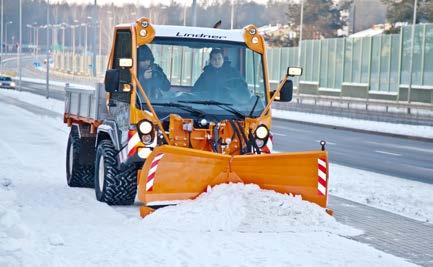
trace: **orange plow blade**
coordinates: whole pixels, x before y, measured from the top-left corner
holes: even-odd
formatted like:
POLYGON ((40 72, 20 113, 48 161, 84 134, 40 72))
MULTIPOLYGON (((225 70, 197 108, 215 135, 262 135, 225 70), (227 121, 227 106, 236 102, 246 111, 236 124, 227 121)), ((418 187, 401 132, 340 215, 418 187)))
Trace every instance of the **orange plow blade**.
POLYGON ((237 182, 257 184, 260 188, 273 190, 282 193, 291 193, 295 195, 301 195, 303 199, 317 204, 326 209, 327 201, 328 163, 326 151, 317 151, 271 154, 232 156, 166 145, 156 148, 148 158, 139 174, 138 195, 140 200, 147 204, 153 202, 192 199, 205 192, 208 186, 231 182, 237 182))

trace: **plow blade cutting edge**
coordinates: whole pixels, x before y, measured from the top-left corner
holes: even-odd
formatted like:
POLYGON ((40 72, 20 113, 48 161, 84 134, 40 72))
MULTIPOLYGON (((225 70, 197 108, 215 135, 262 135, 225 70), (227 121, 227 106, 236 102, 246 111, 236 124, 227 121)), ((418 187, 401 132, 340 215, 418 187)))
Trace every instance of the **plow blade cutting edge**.
POLYGON ((255 184, 264 189, 268 189, 283 193, 291 193, 295 195, 301 195, 303 199, 317 204, 326 209, 327 201, 328 161, 326 151, 310 151, 304 152, 232 156, 165 145, 156 148, 148 157, 138 177, 138 198, 145 203, 191 199, 206 191, 208 186, 212 186, 223 183, 236 182, 241 182, 245 184, 255 184))

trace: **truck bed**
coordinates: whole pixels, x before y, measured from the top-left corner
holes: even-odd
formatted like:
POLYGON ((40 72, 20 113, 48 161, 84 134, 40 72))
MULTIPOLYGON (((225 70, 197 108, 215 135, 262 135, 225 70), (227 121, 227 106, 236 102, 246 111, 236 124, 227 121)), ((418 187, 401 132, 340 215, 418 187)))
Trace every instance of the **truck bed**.
POLYGON ((82 87, 74 87, 67 84, 65 87, 65 106, 64 121, 68 123, 69 125, 74 123, 85 124, 91 124, 96 127, 107 117, 107 111, 105 101, 106 101, 105 94, 104 84, 98 82, 94 88, 82 87))

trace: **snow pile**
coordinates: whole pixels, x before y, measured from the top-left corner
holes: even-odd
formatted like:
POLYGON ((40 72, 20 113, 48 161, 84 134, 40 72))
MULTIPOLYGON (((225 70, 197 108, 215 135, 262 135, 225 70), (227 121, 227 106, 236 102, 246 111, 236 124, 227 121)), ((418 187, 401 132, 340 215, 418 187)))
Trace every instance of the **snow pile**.
POLYGON ((433 126, 412 125, 391 123, 348 118, 317 114, 306 113, 291 111, 273 109, 272 114, 273 118, 287 119, 295 121, 308 122, 315 123, 319 122, 322 124, 327 125, 338 126, 348 128, 365 130, 377 132, 406 135, 416 137, 433 138, 433 126))
POLYGON ((327 232, 342 235, 356 235, 362 233, 337 222, 334 218, 326 213, 324 209, 315 204, 304 201, 299 197, 295 197, 269 190, 262 190, 257 185, 231 184, 221 184, 202 194, 194 200, 183 202, 177 205, 160 209, 145 218, 144 222, 148 225, 157 225, 159 229, 175 229, 179 231, 209 232, 220 231, 251 233, 314 232, 327 232))
POLYGON ((33 94, 29 92, 10 90, 4 91, 6 90, 0 90, 0 95, 2 98, 9 97, 16 99, 22 102, 23 102, 43 108, 51 111, 56 112, 63 116, 64 111, 65 109, 65 105, 64 101, 62 101, 54 99, 48 99, 45 97, 33 94))
POLYGON ((330 164, 330 186, 329 190, 330 194, 375 207, 425 222, 433 223, 433 199, 432 195, 433 189, 433 185, 370 172, 351 168, 334 164, 330 164))
POLYGON ((0 266, 19 266, 21 255, 29 237, 29 229, 22 223, 22 220, 19 214, 16 210, 17 205, 16 200, 16 194, 12 189, 13 185, 10 179, 0 177, 0 266))

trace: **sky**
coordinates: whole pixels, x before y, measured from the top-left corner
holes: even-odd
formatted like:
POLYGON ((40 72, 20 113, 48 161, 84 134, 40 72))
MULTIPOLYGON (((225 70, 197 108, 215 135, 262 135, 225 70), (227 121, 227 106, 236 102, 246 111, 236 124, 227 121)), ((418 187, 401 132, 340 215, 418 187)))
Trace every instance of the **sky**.
MULTIPOLYGON (((153 4, 157 4, 159 3, 167 5, 172 1, 170 0, 97 0, 98 5, 99 4, 109 4, 113 3, 116 5, 121 5, 129 3, 137 4, 138 2, 139 4, 147 6, 153 3, 153 4)), ((94 0, 51 0, 50 2, 56 3, 57 2, 61 2, 65 1, 69 3, 77 3, 79 4, 94 3, 94 0)), ((184 1, 180 0, 176 0, 174 1, 182 4, 191 5, 192 1, 193 0, 188 0, 184 1)), ((252 0, 250 1, 254 1, 258 3, 264 4, 269 0, 252 0)), ((200 2, 200 0, 197 1, 200 2)))

